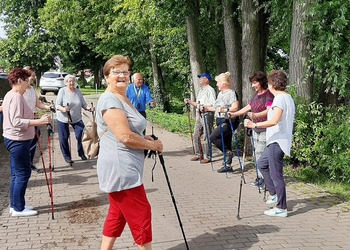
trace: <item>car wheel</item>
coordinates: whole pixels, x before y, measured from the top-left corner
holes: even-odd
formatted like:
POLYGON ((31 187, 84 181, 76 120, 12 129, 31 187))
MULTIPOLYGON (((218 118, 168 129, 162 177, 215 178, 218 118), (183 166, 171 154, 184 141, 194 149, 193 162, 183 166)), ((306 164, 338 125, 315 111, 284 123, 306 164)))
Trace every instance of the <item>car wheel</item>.
POLYGON ((41 95, 45 95, 46 93, 46 91, 41 89, 40 91, 41 95))

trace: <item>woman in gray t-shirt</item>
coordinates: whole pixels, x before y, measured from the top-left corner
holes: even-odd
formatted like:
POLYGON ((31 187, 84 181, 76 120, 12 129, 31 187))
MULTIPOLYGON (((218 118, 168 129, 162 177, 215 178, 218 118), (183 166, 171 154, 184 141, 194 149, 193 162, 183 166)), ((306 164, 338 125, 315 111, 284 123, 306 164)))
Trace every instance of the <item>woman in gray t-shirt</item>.
POLYGON ((267 146, 260 158, 258 162, 258 166, 264 177, 265 182, 270 194, 270 199, 265 202, 268 204, 278 203, 275 208, 265 211, 264 214, 270 216, 287 217, 286 187, 283 175, 283 159, 285 154, 290 155, 290 151, 292 144, 292 139, 293 125, 295 113, 295 106, 292 96, 285 92, 287 84, 287 77, 283 71, 273 71, 268 75, 269 89, 275 97, 268 114, 268 121, 254 123, 247 119, 244 122, 245 127, 252 128, 267 128, 266 133, 267 146))
POLYGON ((116 55, 106 62, 104 69, 104 74, 108 86, 106 90, 99 99, 96 112, 97 116, 97 127, 100 138, 100 147, 97 164, 97 170, 100 189, 109 194, 110 207, 104 226, 101 249, 112 249, 114 243, 117 237, 120 237, 127 222, 132 233, 136 244, 145 249, 151 249, 152 234, 151 221, 151 209, 143 185, 144 153, 144 149, 162 152, 163 148, 161 141, 154 141, 151 136, 142 136, 147 124, 146 119, 135 109, 126 95, 127 86, 129 85, 131 62, 129 58, 120 55, 116 55))
POLYGON ((237 111, 239 107, 239 103, 238 98, 236 92, 231 89, 231 85, 232 85, 229 72, 219 74, 215 79, 217 82, 217 86, 220 91, 214 104, 213 107, 204 107, 204 111, 208 111, 215 112, 216 124, 217 126, 214 130, 210 136, 210 140, 221 152, 225 151, 226 159, 226 167, 224 166, 216 171, 222 173, 229 172, 233 172, 233 168, 231 167, 233 155, 232 148, 232 134, 231 123, 233 124, 233 128, 236 129, 239 124, 239 119, 238 117, 231 119, 227 118, 227 114, 228 110, 237 111), (221 128, 223 136, 223 142, 222 142, 221 128), (221 119, 222 129, 220 124, 220 121, 221 119))
POLYGON ((72 164, 72 152, 69 143, 69 124, 73 127, 77 141, 77 146, 79 158, 80 156, 83 161, 87 159, 84 153, 82 142, 82 137, 84 128, 84 124, 82 120, 82 108, 86 110, 91 110, 91 107, 86 102, 80 90, 75 87, 75 76, 71 75, 66 75, 64 79, 66 86, 60 89, 56 100, 57 120, 57 124, 61 151, 66 162, 72 164))

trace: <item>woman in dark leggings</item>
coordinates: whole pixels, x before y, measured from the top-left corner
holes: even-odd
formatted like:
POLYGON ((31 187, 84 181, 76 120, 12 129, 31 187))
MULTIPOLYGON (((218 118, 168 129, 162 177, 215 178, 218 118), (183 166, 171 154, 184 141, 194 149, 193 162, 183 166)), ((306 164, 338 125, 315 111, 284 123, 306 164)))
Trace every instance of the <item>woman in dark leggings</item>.
MULTIPOLYGON (((217 82, 217 86, 220 91, 216 100, 213 107, 204 107, 204 111, 210 111, 215 112, 216 122, 217 127, 214 130, 210 137, 211 142, 219 148, 223 153, 223 149, 221 135, 220 120, 221 118, 223 132, 225 152, 226 156, 227 171, 233 172, 233 170, 231 165, 233 156, 232 149, 232 132, 230 122, 231 121, 235 130, 239 124, 239 118, 229 119, 227 118, 227 114, 228 110, 234 111, 238 111, 239 105, 238 98, 236 92, 231 89, 231 84, 230 73, 226 72, 219 75, 214 78, 217 82)), ((216 171, 222 173, 226 172, 225 166, 216 171)))
POLYGON ((244 122, 245 127, 252 128, 267 128, 266 133, 266 147, 258 162, 258 167, 262 173, 271 196, 266 202, 266 204, 271 205, 276 203, 276 207, 269 210, 264 211, 264 214, 270 216, 287 217, 287 210, 286 187, 283 174, 283 159, 285 154, 290 156, 292 141, 293 127, 295 112, 295 104, 292 96, 285 91, 287 86, 287 75, 282 71, 272 71, 268 77, 268 86, 271 93, 275 96, 272 105, 268 112, 267 121, 259 122, 253 122, 247 119, 244 122))

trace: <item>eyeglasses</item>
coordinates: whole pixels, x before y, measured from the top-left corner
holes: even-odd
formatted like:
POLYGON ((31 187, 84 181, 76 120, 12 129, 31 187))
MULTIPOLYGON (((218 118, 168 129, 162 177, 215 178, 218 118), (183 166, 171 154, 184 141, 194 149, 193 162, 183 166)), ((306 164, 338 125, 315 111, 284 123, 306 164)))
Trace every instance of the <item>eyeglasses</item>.
POLYGON ((114 76, 118 76, 122 74, 122 75, 126 76, 130 75, 130 71, 120 71, 116 70, 118 71, 111 71, 110 74, 114 76))

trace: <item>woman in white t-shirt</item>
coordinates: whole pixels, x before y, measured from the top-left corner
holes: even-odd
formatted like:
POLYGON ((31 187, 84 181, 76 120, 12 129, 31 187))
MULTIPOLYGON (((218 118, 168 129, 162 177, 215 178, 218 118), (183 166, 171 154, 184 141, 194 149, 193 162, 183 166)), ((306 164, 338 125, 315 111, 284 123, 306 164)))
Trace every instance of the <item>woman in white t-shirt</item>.
POLYGON ((283 175, 283 159, 285 154, 289 156, 292 144, 292 137, 295 112, 295 106, 294 101, 290 94, 286 93, 285 90, 287 86, 287 75, 282 71, 272 71, 268 76, 269 90, 275 97, 270 109, 268 112, 268 117, 267 121, 254 123, 246 118, 244 122, 245 127, 252 128, 267 128, 266 135, 267 146, 260 158, 258 162, 258 166, 263 175, 270 194, 270 199, 266 201, 266 204, 272 204, 277 203, 275 208, 265 211, 264 214, 270 216, 287 217, 286 187, 283 175))
MULTIPOLYGON (((23 96, 26 102, 34 114, 34 117, 36 117, 36 108, 38 108, 42 110, 48 110, 52 107, 50 105, 46 105, 40 102, 37 93, 35 89, 32 85, 35 79, 35 72, 33 68, 29 66, 28 66, 24 68, 26 70, 31 74, 29 78, 29 84, 23 96)), ((31 160, 31 169, 36 172, 39 171, 33 164, 33 161, 36 150, 37 142, 38 142, 37 135, 37 130, 40 136, 40 131, 39 127, 35 126, 35 134, 30 146, 31 160)))

